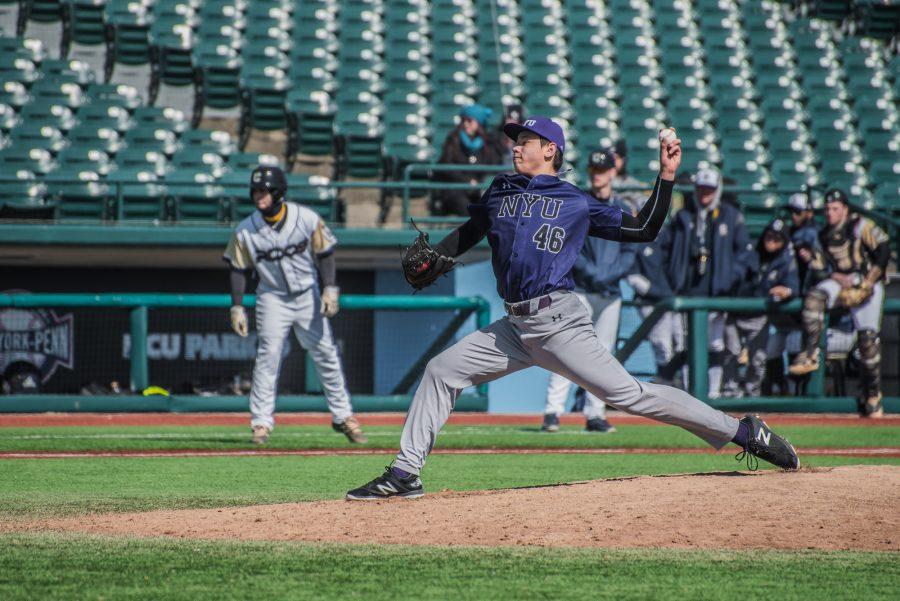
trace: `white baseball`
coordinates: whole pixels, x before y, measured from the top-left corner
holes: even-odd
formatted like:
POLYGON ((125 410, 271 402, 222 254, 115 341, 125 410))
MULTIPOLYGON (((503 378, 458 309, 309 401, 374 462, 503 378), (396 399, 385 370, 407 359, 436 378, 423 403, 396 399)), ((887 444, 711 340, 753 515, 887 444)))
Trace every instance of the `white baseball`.
POLYGON ((673 142, 677 137, 674 128, 665 128, 659 131, 659 140, 661 144, 667 144, 673 142))

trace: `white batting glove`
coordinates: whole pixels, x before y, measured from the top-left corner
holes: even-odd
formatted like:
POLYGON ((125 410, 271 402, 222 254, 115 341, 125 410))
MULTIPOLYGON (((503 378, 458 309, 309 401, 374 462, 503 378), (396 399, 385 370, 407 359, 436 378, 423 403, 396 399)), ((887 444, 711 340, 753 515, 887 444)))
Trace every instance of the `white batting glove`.
POLYGON ((246 312, 243 306, 235 305, 230 308, 230 313, 231 325, 233 329, 239 336, 244 337, 248 336, 248 320, 246 312))
POLYGON ((340 289, 335 286, 326 286, 322 292, 321 297, 322 302, 321 307, 321 311, 324 316, 330 318, 337 314, 339 310, 339 301, 340 289))
POLYGON ((632 286, 639 295, 643 296, 647 294, 651 286, 649 279, 639 274, 632 274, 627 277, 628 284, 632 286))

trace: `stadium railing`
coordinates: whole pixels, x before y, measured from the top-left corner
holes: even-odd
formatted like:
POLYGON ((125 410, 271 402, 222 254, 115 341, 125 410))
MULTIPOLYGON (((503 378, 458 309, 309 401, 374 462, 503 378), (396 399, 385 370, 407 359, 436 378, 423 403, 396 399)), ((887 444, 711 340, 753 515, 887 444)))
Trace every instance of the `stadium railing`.
MULTIPOLYGON (((0 412, 89 411, 247 411, 247 397, 223 395, 201 397, 188 394, 144 394, 150 384, 147 349, 149 309, 178 308, 226 309, 231 306, 230 296, 222 294, 139 294, 41 293, 17 294, 0 294, 0 308, 40 309, 53 307, 121 309, 129 311, 130 341, 130 394, 93 396, 76 394, 24 394, 0 396, 0 412)), ((390 395, 353 394, 353 403, 356 411, 406 411, 411 399, 409 391, 422 372, 427 361, 445 348, 473 314, 476 328, 486 327, 490 322, 490 305, 481 297, 373 295, 347 295, 341 297, 341 311, 399 311, 403 312, 444 311, 455 313, 439 330, 427 347, 396 381, 390 395)), ((323 411, 327 409, 322 395, 278 395, 278 411, 323 411)), ((456 402, 456 411, 487 411, 487 388, 486 384, 474 388, 474 393, 462 394, 456 402)), ((255 295, 244 295, 244 307, 255 307, 255 295)), ((311 365, 307 356, 306 372, 311 374, 311 365)))
MULTIPOLYGON (((722 311, 731 314, 800 314, 803 304, 798 298, 783 304, 776 304, 760 298, 720 298, 674 297, 655 303, 653 310, 617 351, 616 358, 623 364, 647 337, 651 330, 665 313, 672 311, 687 314, 688 319, 686 345, 690 393, 713 406, 723 410, 793 411, 814 412, 843 412, 855 407, 855 399, 848 397, 825 397, 825 361, 820 361, 819 369, 811 375, 806 396, 774 397, 747 397, 736 399, 709 399, 708 382, 708 319, 710 312, 722 311)), ((884 304, 884 315, 900 315, 900 299, 887 299, 884 304)), ((886 411, 900 411, 900 397, 886 397, 884 400, 886 411)), ((820 347, 821 356, 825 357, 826 336, 822 336, 820 347)), ((827 331, 828 319, 827 315, 823 331, 827 331)))

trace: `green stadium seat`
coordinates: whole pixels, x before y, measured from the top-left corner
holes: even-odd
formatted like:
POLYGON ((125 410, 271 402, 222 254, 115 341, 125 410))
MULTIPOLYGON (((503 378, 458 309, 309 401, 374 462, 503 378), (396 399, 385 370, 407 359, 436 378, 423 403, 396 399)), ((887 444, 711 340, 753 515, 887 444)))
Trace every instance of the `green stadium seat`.
POLYGON ((166 156, 170 156, 175 153, 179 146, 177 136, 175 132, 162 126, 146 125, 136 125, 127 132, 124 139, 126 146, 130 149, 141 149, 145 151, 155 151, 161 153, 166 156))
POLYGON ((75 115, 69 107, 43 98, 38 98, 21 109, 20 115, 23 122, 34 124, 48 125, 61 131, 65 132, 72 128, 76 123, 75 115))
POLYGON ((166 173, 168 162, 166 156, 162 151, 150 150, 146 148, 132 147, 120 151, 116 156, 116 162, 119 167, 129 168, 153 172, 157 177, 163 177, 166 173))
POLYGON ((56 168, 56 163, 50 151, 40 148, 28 148, 14 144, 0 151, 0 163, 5 174, 14 174, 19 179, 29 179, 36 175, 45 175, 56 168))
POLYGON ((882 0, 853 0, 860 25, 860 34, 868 36, 888 40, 900 30, 900 6, 893 2, 889 3, 882 0))
POLYGON ((33 61, 28 58, 22 57, 15 54, 6 53, 0 55, 0 80, 7 82, 18 82, 28 86, 40 79, 41 75, 37 65, 33 61))
POLYGON ((9 106, 15 110, 24 106, 30 102, 32 98, 25 85, 17 81, 4 81, 0 86, 0 102, 4 105, 9 106))
POLYGON ((115 129, 96 124, 89 122, 84 122, 74 128, 68 132, 69 143, 81 145, 82 147, 101 150, 109 154, 116 154, 123 146, 123 142, 119 134, 115 129))
POLYGON ((895 215, 900 215, 900 187, 896 179, 893 181, 886 181, 876 186, 874 194, 874 202, 876 207, 883 209, 895 215))
POLYGON ((67 146, 66 137, 61 130, 48 123, 31 122, 26 119, 10 133, 11 146, 26 149, 43 149, 55 155, 57 153, 67 146))
POLYGON ((60 152, 57 158, 61 168, 74 169, 85 171, 91 171, 103 176, 107 175, 112 169, 114 165, 108 154, 100 150, 87 148, 79 146, 71 146, 60 152))
POLYGON ((131 112, 141 106, 142 98, 138 91, 135 87, 124 84, 106 84, 94 83, 87 87, 85 92, 87 99, 92 102, 100 102, 109 106, 113 105, 120 106, 131 112))
POLYGON ((271 154, 259 153, 235 152, 228 157, 228 165, 230 170, 241 173, 248 177, 250 172, 257 167, 261 165, 274 166, 281 166, 281 162, 277 156, 271 154))
MULTIPOLYGON (((0 133, 5 134, 18 125, 20 121, 19 115, 11 105, 0 102, 0 133)), ((0 149, 4 146, 0 145, 0 149)))
POLYGON ((185 150, 195 151, 201 149, 214 152, 224 157, 226 157, 236 151, 236 147, 230 135, 224 131, 196 129, 189 129, 182 134, 180 141, 185 150))
POLYGON ((101 101, 102 102, 91 103, 81 107, 77 113, 77 119, 82 123, 95 125, 99 127, 111 128, 122 134, 128 130, 132 125, 132 117, 125 108, 115 105, 109 105, 101 101))
POLYGON ((157 222, 168 219, 166 196, 166 187, 160 183, 155 173, 145 168, 120 168, 106 177, 118 197, 117 210, 117 218, 121 220, 131 220, 157 222))
POLYGON ((170 206, 176 220, 180 222, 193 221, 214 222, 227 220, 222 200, 223 194, 223 188, 215 183, 215 178, 205 171, 198 171, 187 168, 176 169, 166 177, 167 190, 170 206))
POLYGON ((177 152, 172 158, 170 164, 175 170, 187 172, 188 169, 197 174, 202 173, 208 174, 213 180, 224 174, 227 164, 225 159, 221 155, 216 152, 206 150, 196 146, 184 146, 181 151, 177 152))
POLYGON ((64 220, 108 220, 114 216, 115 198, 108 183, 100 181, 100 174, 89 170, 81 170, 76 167, 61 165, 59 169, 46 177, 48 196, 52 201, 55 208, 54 218, 64 220))

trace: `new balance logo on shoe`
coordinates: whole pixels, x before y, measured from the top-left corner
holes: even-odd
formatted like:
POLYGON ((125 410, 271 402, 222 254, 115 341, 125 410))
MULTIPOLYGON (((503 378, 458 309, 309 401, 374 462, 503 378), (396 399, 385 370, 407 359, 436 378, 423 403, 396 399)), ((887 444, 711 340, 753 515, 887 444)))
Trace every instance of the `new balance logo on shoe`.
POLYGON ((763 429, 760 429, 756 437, 757 441, 764 443, 762 444, 771 445, 771 437, 772 433, 763 429))
POLYGON ((391 483, 387 482, 385 483, 380 483, 376 485, 377 490, 383 495, 396 494, 400 491, 391 483))

